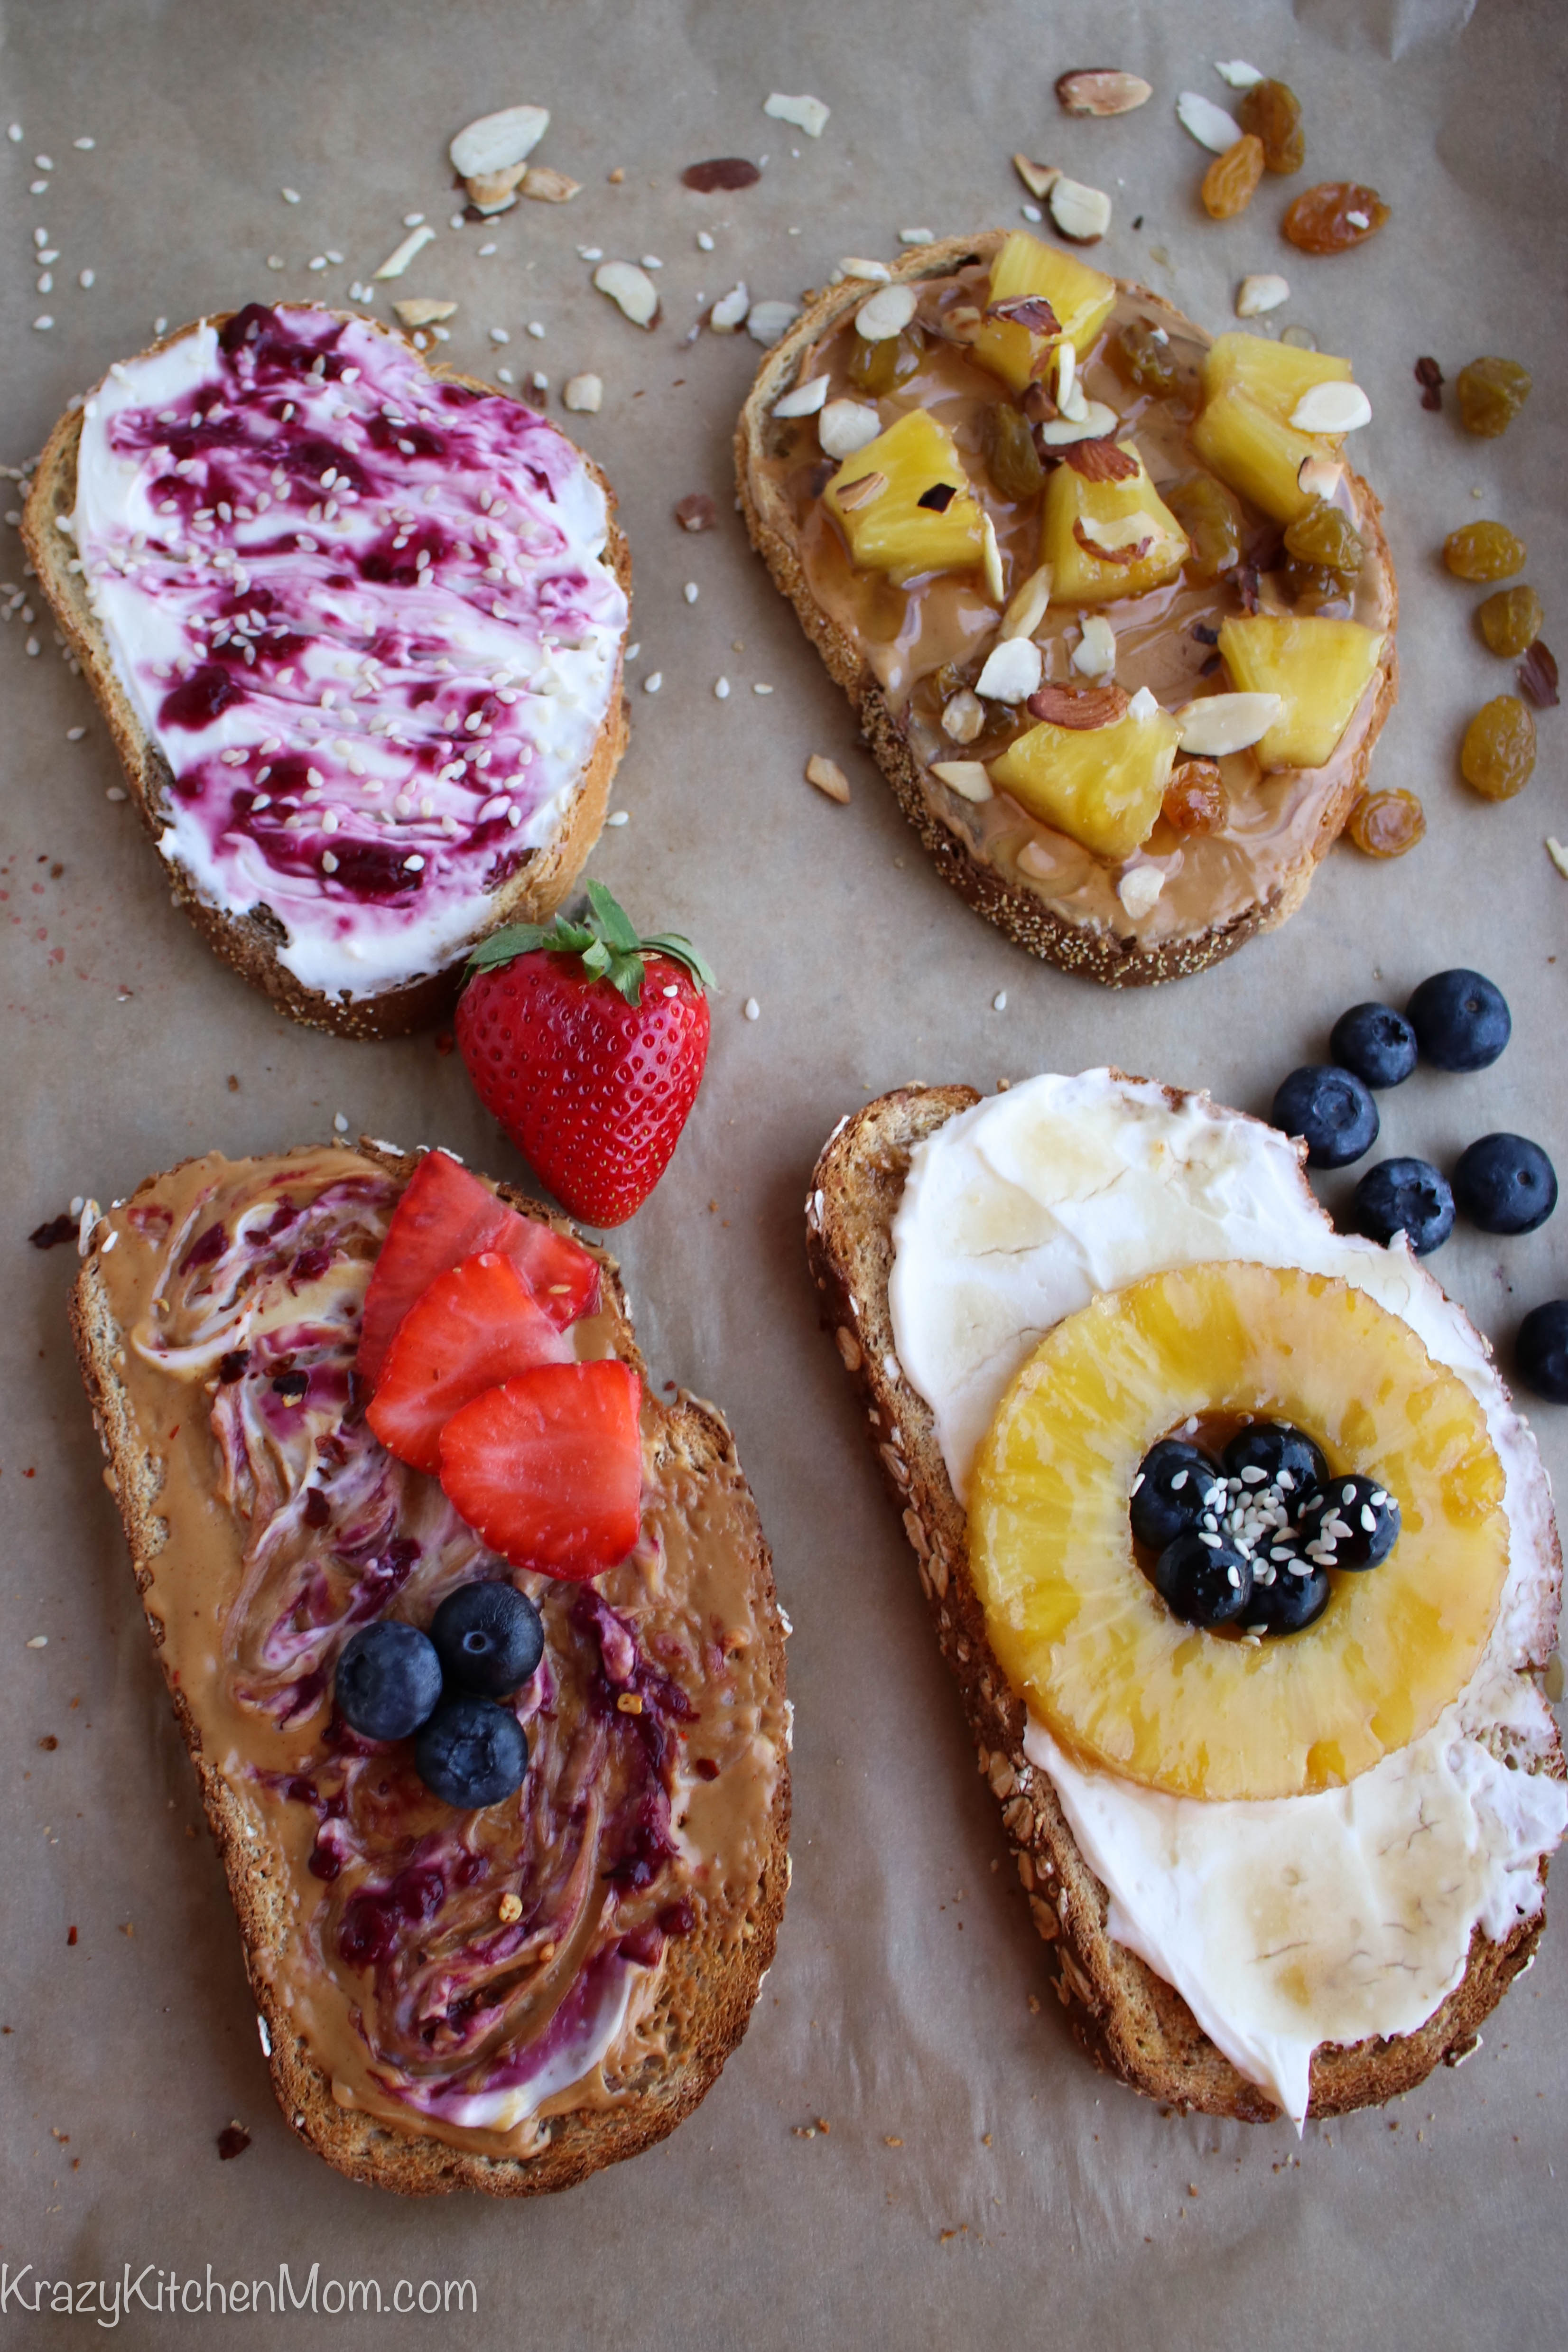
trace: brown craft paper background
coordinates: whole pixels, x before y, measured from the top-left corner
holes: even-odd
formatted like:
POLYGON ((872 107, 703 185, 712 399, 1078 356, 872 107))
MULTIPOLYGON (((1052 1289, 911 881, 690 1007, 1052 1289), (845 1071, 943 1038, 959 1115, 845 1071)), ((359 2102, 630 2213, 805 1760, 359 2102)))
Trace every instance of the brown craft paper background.
MULTIPOLYGON (((1113 1060, 1259 1112, 1344 1006, 1466 961, 1496 976, 1515 1013, 1510 1052, 1477 1077, 1421 1076, 1383 1101, 1384 1148, 1451 1159, 1478 1132, 1519 1128, 1568 1163, 1563 1046, 1568 891, 1542 841, 1564 834, 1563 713, 1543 714, 1537 776, 1521 799, 1486 806, 1458 781, 1458 735, 1480 700, 1509 687, 1437 552, 1455 524, 1494 514, 1523 531, 1556 647, 1568 654, 1563 366, 1565 13, 1551 0, 1256 0, 1256 5, 805 0, 805 5, 11 0, 0 11, 0 190, 5 457, 29 458, 67 400, 171 323, 255 297, 345 299, 424 211, 441 232, 393 293, 455 297, 451 360, 549 373, 601 373, 603 412, 575 425, 614 479, 635 561, 632 741, 594 868, 645 924, 689 930, 720 974, 708 1077, 669 1177, 619 1243, 654 1377, 688 1382, 731 1414, 794 1620, 796 1874, 779 1953, 746 2042, 700 2114, 658 2150, 556 2200, 402 2201, 336 2177, 295 2140, 273 2105, 229 1907, 138 1609, 64 1327, 73 1253, 28 1250, 29 1227, 210 1145, 235 1153, 353 1130, 450 1145, 499 1175, 519 1166, 433 1040, 353 1047, 285 1024, 200 946, 126 805, 105 731, 42 615, 1 631, 0 940, 5 1045, 0 1514, 0 2263, 72 2281, 155 2264, 188 2274, 474 2281, 476 2316, 123 2318, 120 2341, 771 2347, 1531 2346, 1557 2336, 1568 2280, 1568 1925, 1560 1916, 1472 2062, 1392 2107, 1306 2132, 1170 2117, 1092 2071, 1071 2042, 841 1370, 803 1269, 801 1207, 812 1158, 839 1114, 907 1077, 976 1082, 1113 1060), (904 225, 954 233, 1019 219, 1018 148, 1110 189, 1116 220, 1095 260, 1155 286, 1217 331, 1247 270, 1284 270, 1291 320, 1353 358, 1375 409, 1359 459, 1385 500, 1402 589, 1402 691, 1375 774, 1424 796, 1429 837, 1399 865, 1335 851, 1289 928, 1196 982, 1119 996, 1058 975, 1009 947, 936 880, 732 510, 729 433, 759 352, 744 336, 682 341, 704 295, 798 296, 847 254, 888 254, 904 225), (1227 98, 1211 61, 1238 54, 1291 80, 1305 102, 1309 167, 1225 226, 1197 210, 1205 155, 1174 121, 1179 89, 1227 98), (526 99, 554 111, 537 157, 583 182, 579 198, 452 232, 446 142, 473 115, 526 99), (1500 352, 1535 368, 1535 396, 1505 440, 1481 443, 1420 408, 1412 363, 1500 352), (1325 175, 1371 179, 1394 217, 1362 253, 1313 262, 1281 244, 1275 226, 1293 188, 1325 175), (1060 70, 1110 62, 1145 72, 1157 96, 1129 119, 1068 122, 1051 93, 1060 70), (663 323, 642 334, 592 289, 577 246, 662 258, 663 323), (769 157, 758 187, 702 198, 679 185, 683 166, 726 152, 769 157), (770 89, 820 93, 833 112, 817 142, 762 116, 770 89), (834 807, 801 782, 813 751, 841 761, 854 797, 834 807), (670 511, 693 488, 716 499, 719 527, 688 538, 670 511), (36 293, 32 224, 60 251, 51 296, 36 293), (237 2162, 215 2153, 231 2117, 253 2137, 237 2162)), ((1568 1289, 1568 1209, 1529 1240, 1457 1234, 1435 1269, 1505 1349, 1524 1307, 1568 1289)), ((93 2320, 22 2316, 0 2315, 5 2344, 80 2342, 93 2320)), ((1547 1461, 1568 1465, 1568 1413, 1540 1408, 1547 1461)))

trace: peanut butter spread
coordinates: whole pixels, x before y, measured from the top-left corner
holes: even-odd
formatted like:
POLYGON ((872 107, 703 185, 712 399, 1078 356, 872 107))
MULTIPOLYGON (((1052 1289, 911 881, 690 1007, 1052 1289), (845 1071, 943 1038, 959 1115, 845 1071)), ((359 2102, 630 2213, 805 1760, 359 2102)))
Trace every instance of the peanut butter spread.
MULTIPOLYGON (((331 1706, 334 1662, 350 1632, 384 1613, 426 1626, 444 1594, 477 1576, 511 1574, 458 1517, 436 1482, 391 1458, 368 1429, 353 1363, 366 1283, 402 1185, 360 1153, 326 1150, 231 1163, 214 1153, 151 1181, 99 1227, 97 1265, 120 1334, 115 1369, 159 1485, 152 1509, 163 1533, 143 1598, 170 1683, 240 1816, 257 1918, 246 1921, 263 2003, 298 2036, 341 2105, 461 2147, 517 2158, 547 2145, 550 2115, 615 2102, 662 2043, 660 1990, 685 1938, 737 1943, 761 1879, 787 1738, 775 1618, 749 1497, 732 1466, 697 1475, 664 1438, 664 1416, 645 1402, 642 1540, 629 1560, 589 1584, 516 1574, 544 1617, 545 1658, 515 1702, 530 1746, 528 1774, 515 1798, 465 1813, 438 1801, 415 1776, 408 1744, 378 1746, 350 1732, 331 1706)), ((580 1358, 611 1353, 613 1325, 604 1314, 573 1327, 580 1358)))
MULTIPOLYGON (((926 801, 942 824, 1011 886, 1032 893, 1067 920, 1149 947, 1226 923, 1274 896, 1315 846, 1326 812, 1343 792, 1375 721, 1375 676, 1326 766, 1264 773, 1251 751, 1219 761, 1228 812, 1209 834, 1180 835, 1163 816, 1137 856, 1163 876, 1160 896, 1145 913, 1131 915, 1117 895, 1121 869, 1030 814, 1005 791, 977 805, 929 773, 933 761, 993 760, 1033 720, 988 701, 983 735, 961 747, 942 732, 941 709, 959 680, 971 685, 996 638, 998 613, 976 572, 927 574, 904 588, 854 564, 841 530, 820 494, 833 467, 818 448, 815 415, 770 425, 767 466, 793 516, 812 598, 861 649, 921 766, 926 801)), ((1209 339, 1157 297, 1123 291, 1078 373, 1085 395, 1117 413, 1116 439, 1133 439, 1160 495, 1179 477, 1207 473, 1186 438, 1201 403, 1200 371, 1209 339), (1122 328, 1141 322, 1166 334, 1177 379, 1166 394, 1130 389, 1105 356, 1122 328)), ((985 309, 989 267, 973 264, 920 285, 915 323, 925 338, 917 369, 877 406, 883 428, 910 409, 929 409, 955 436, 974 495, 993 523, 1009 585, 1023 582, 1039 564, 1040 499, 1009 500, 993 485, 983 453, 985 414, 1008 394, 998 378, 975 360, 952 313, 985 309)), ((1152 593, 1099 606, 1116 632, 1116 681, 1131 695, 1145 687, 1167 709, 1228 684, 1212 650, 1222 621, 1246 608, 1239 569, 1200 582, 1187 570, 1152 593)), ((1396 588, 1361 488, 1347 471, 1334 498, 1362 531, 1366 553, 1351 597, 1310 608, 1386 631, 1396 614, 1396 588)), ((828 375, 827 400, 867 400, 849 373, 857 341, 852 312, 800 357, 798 382, 828 375)), ((1267 565, 1278 553, 1278 529, 1244 499, 1246 583, 1263 612, 1295 610, 1267 565)), ((1079 682, 1071 664, 1080 614, 1053 604, 1033 635, 1042 649, 1044 682, 1079 682)))

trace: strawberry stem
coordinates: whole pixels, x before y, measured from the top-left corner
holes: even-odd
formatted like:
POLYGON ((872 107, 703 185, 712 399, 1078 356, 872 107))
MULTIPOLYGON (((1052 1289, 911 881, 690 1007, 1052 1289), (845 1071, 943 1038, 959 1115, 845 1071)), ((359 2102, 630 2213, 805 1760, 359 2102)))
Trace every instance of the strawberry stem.
POLYGON ((529 923, 503 926, 478 945, 465 967, 469 976, 503 966, 523 954, 539 951, 579 956, 591 979, 606 979, 633 1006, 640 1004, 645 975, 645 958, 655 953, 683 965, 700 992, 714 984, 714 975, 704 956, 684 935, 661 933, 643 937, 608 887, 591 878, 586 884, 589 909, 575 919, 559 915, 549 926, 529 923))

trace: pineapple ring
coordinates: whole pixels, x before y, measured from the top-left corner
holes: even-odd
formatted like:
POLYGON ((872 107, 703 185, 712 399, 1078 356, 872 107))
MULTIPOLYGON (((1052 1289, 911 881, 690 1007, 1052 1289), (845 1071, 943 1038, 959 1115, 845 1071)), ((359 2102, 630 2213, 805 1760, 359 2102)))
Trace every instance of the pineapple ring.
POLYGON ((1052 1328, 1011 1384, 977 1461, 969 1517, 971 1563, 995 1653, 1015 1687, 1060 1739, 1089 1762, 1169 1793, 1212 1800, 1282 1798, 1344 1783, 1425 1733, 1474 1672, 1496 1613, 1510 1559, 1503 1474, 1479 1403, 1454 1372, 1432 1361, 1412 1328, 1337 1277, 1227 1262, 1158 1274, 1095 1299, 1052 1328), (1400 1502, 1403 1531, 1389 1558, 1371 1573, 1337 1576, 1328 1609, 1307 1631, 1255 1646, 1181 1622, 1157 1594, 1134 1559, 1128 1512, 1130 1486, 1146 1449, 1193 1412, 1249 1412, 1291 1422, 1318 1438, 1334 1473, 1375 1475, 1400 1502))

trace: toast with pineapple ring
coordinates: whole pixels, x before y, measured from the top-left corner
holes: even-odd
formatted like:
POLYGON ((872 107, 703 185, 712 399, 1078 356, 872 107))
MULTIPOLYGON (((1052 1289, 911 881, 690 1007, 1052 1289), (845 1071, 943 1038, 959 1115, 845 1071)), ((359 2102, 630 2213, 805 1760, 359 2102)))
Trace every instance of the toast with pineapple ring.
POLYGON ((752 540, 858 717, 877 761, 943 877, 1017 943, 1061 968, 1120 987, 1199 971, 1293 912, 1365 786, 1373 746, 1396 695, 1396 586, 1376 496, 1341 457, 1343 435, 1291 423, 1360 415, 1347 361, 1240 334, 1211 340, 1166 300, 1025 236, 993 232, 912 249, 876 288, 851 279, 821 292, 761 365, 736 431, 738 490, 752 540), (1234 707, 1182 728, 1171 715, 1225 688, 1279 697, 1270 727, 1234 707))

